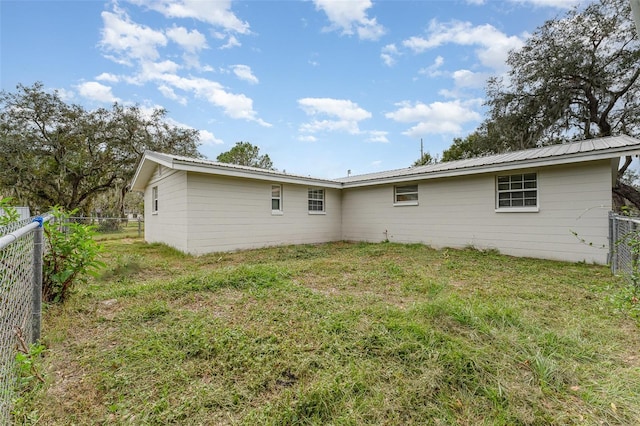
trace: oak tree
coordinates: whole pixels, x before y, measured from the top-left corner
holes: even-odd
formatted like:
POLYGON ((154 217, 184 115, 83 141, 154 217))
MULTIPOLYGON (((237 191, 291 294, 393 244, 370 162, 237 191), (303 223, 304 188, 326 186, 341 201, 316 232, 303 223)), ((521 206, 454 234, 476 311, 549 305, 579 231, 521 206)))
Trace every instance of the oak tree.
MULTIPOLYGON (((536 30, 521 49, 511 52, 508 57, 509 73, 504 77, 490 78, 487 90, 488 117, 475 132, 464 139, 455 140, 453 145, 443 153, 443 161, 474 156, 531 148, 577 140, 623 134, 638 137, 640 133, 640 44, 628 0, 602 0, 589 4, 585 9, 573 8, 563 18, 549 20, 536 30)), ((632 161, 629 157, 620 169, 614 193, 640 206, 640 194, 620 179, 632 161)))
POLYGON ((78 209, 81 214, 91 214, 92 204, 98 195, 111 192, 117 195, 115 210, 122 214, 126 189, 145 150, 152 150, 181 155, 198 156, 198 130, 178 127, 167 123, 165 109, 157 109, 147 115, 137 106, 123 106, 116 103, 110 109, 102 108, 89 111, 81 106, 64 102, 57 91, 47 92, 41 82, 30 86, 18 85, 16 92, 0 91, 0 186, 6 194, 14 197, 19 203, 30 206, 34 210, 59 206, 67 210, 78 209))

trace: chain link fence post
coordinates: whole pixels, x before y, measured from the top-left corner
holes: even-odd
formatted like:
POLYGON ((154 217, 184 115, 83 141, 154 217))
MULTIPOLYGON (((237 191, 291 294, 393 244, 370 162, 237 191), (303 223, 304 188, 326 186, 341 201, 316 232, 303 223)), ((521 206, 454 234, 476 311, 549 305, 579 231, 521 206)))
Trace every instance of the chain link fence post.
POLYGON ((41 324, 43 272, 43 252, 44 231, 42 218, 39 218, 39 225, 34 231, 33 267, 33 286, 32 290, 33 306, 32 335, 31 342, 36 342, 40 340, 41 330, 41 324))

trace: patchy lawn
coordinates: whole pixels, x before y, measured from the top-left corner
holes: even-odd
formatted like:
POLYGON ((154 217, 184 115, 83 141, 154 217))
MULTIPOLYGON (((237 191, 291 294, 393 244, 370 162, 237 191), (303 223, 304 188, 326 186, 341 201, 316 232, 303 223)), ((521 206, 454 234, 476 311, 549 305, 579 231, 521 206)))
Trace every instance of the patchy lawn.
POLYGON ((338 243, 309 246, 297 246, 190 257, 160 245, 147 245, 137 239, 105 240, 107 271, 78 291, 65 307, 51 307, 45 315, 42 338, 48 349, 42 363, 47 383, 25 392, 17 404, 16 423, 57 425, 76 424, 390 424, 494 425, 531 424, 640 424, 640 332, 637 321, 625 314, 621 297, 626 283, 602 266, 514 258, 475 250, 436 250, 420 245, 338 243))

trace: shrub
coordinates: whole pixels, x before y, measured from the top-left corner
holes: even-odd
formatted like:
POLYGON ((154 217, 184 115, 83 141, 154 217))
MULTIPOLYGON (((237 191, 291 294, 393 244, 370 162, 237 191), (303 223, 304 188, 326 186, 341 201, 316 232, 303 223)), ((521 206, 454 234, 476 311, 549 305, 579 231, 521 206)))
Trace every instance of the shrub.
POLYGON ((55 207, 52 213, 54 220, 47 223, 44 230, 47 241, 47 246, 43 259, 43 298, 46 302, 63 303, 69 295, 74 284, 85 281, 88 275, 94 275, 104 264, 97 259, 102 247, 92 238, 95 234, 94 227, 73 222, 68 219, 76 212, 72 211, 67 213, 55 207))
POLYGON ((0 226, 4 226, 14 222, 17 222, 20 218, 19 214, 16 208, 11 205, 11 198, 7 197, 8 198, 0 198, 0 226))

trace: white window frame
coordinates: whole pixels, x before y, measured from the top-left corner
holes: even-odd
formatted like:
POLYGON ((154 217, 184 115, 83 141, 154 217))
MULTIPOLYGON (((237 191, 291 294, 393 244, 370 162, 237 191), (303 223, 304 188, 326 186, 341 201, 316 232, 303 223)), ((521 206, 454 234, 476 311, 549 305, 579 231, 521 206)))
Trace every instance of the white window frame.
POLYGON ((152 214, 157 214, 159 205, 158 200, 158 186, 153 186, 151 190, 151 200, 152 214))
POLYGON ((272 215, 284 215, 283 208, 283 186, 280 184, 271 184, 271 211, 272 215), (274 201, 278 201, 278 208, 276 209, 273 208, 274 201), (278 195, 274 197, 274 191, 277 187, 278 195))
POLYGON ((393 206, 415 206, 419 205, 419 189, 418 184, 409 184, 405 185, 394 185, 394 191, 393 206))
POLYGON ((325 196, 326 192, 324 189, 316 188, 308 188, 308 214, 317 214, 321 215, 326 213, 326 209, 325 196), (319 203, 320 209, 317 208, 317 203, 319 203))
POLYGON ((496 175, 495 183, 496 187, 495 196, 495 212, 539 212, 539 173, 532 171, 524 171, 526 172, 496 175))

